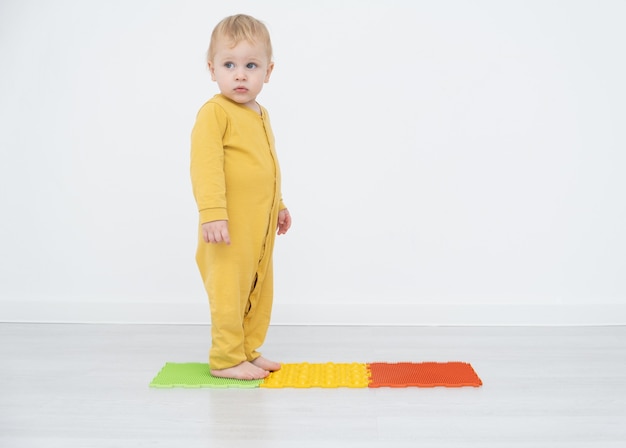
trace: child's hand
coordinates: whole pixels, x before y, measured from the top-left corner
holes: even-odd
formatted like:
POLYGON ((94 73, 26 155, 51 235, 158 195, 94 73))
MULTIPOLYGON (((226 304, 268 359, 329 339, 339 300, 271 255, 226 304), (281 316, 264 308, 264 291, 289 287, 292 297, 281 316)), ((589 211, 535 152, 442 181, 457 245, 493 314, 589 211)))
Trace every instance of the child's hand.
POLYGON ((279 210, 277 230, 278 228, 277 234, 280 235, 287 233, 291 225, 292 220, 288 210, 287 209, 279 210))
POLYGON ((224 220, 220 220, 216 221, 213 221, 202 224, 202 228, 203 238, 206 243, 219 243, 223 242, 228 245, 230 244, 230 240, 228 228, 228 221, 224 220))

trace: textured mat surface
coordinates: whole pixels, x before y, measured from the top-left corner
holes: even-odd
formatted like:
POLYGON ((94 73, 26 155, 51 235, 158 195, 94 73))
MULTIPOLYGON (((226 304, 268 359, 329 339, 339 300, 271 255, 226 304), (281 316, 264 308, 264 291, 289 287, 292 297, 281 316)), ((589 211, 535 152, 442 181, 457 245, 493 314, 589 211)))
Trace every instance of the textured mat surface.
POLYGON ((473 386, 478 387, 483 384, 470 364, 461 362, 438 363, 434 362, 412 363, 406 363, 372 363, 368 365, 370 373, 370 380, 369 387, 373 388, 380 387, 406 387, 410 386, 423 387, 434 387, 438 386, 453 387, 473 386))
POLYGON ((210 374, 210 368, 208 364, 204 363, 170 363, 168 362, 155 377, 150 384, 150 387, 163 388, 181 387, 186 388, 258 388, 260 384, 264 380, 251 380, 247 381, 243 380, 229 379, 215 377, 210 374))
POLYGON ((481 386, 482 382, 470 364, 461 362, 438 363, 434 362, 412 363, 331 363, 317 364, 307 363, 283 364, 279 371, 271 373, 266 379, 245 381, 241 380, 218 378, 211 375, 209 365, 205 363, 172 363, 168 362, 150 383, 150 387, 161 388, 181 387, 186 388, 283 388, 333 388, 344 387, 353 388, 404 387, 429 387, 442 386, 446 387, 481 386))
POLYGON ((309 388, 313 387, 332 388, 342 387, 357 388, 364 388, 368 387, 369 379, 368 369, 366 364, 356 363, 327 363, 321 364, 297 363, 295 364, 282 364, 281 369, 273 373, 261 383, 261 388, 309 388))

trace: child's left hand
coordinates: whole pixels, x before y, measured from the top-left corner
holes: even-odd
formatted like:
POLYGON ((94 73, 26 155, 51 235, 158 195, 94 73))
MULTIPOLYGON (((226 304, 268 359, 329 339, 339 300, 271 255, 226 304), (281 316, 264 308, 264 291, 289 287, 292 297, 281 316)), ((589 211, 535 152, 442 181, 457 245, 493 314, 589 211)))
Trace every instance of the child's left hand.
POLYGON ((280 235, 287 233, 291 225, 291 217, 287 208, 279 211, 278 217, 277 234, 280 235))

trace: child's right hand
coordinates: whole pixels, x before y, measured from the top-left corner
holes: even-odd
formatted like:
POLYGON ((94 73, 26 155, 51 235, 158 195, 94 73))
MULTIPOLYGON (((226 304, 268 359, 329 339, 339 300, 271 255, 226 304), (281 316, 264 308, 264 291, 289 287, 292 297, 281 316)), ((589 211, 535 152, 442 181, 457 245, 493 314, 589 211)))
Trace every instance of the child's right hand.
POLYGON ((230 239, 228 229, 228 221, 224 220, 220 220, 216 221, 213 221, 202 224, 202 228, 203 238, 206 243, 219 243, 223 242, 228 245, 230 244, 230 239))

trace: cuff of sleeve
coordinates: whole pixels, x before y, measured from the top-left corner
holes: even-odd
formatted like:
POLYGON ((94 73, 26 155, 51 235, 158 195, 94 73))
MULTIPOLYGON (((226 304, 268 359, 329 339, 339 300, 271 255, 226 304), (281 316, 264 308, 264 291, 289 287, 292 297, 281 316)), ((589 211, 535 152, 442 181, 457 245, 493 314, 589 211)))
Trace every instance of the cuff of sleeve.
POLYGON ((208 222, 220 220, 228 220, 228 216, 226 208, 213 208, 209 209, 199 210, 200 222, 202 224, 208 222))
POLYGON ((282 199, 281 198, 279 205, 279 211, 287 208, 282 199))

